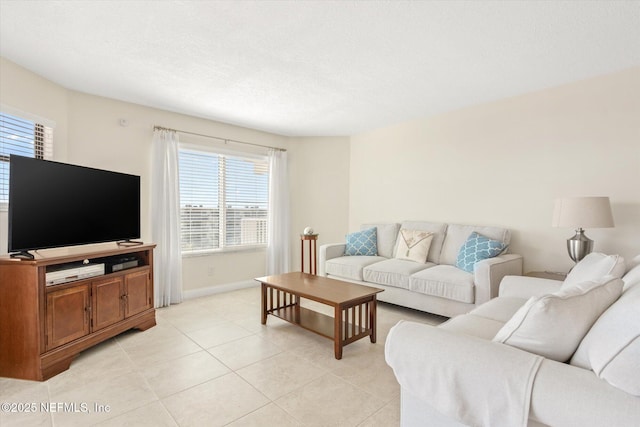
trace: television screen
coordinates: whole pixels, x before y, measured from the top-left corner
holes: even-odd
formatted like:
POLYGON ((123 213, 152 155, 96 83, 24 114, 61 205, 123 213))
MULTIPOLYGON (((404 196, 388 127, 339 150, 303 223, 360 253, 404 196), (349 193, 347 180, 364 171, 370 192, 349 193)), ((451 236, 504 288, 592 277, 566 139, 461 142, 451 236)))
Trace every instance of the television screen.
POLYGON ((21 252, 30 250, 102 242, 136 239, 140 237, 140 176, 132 175, 44 160, 11 155, 9 175, 9 225, 8 252, 21 252))

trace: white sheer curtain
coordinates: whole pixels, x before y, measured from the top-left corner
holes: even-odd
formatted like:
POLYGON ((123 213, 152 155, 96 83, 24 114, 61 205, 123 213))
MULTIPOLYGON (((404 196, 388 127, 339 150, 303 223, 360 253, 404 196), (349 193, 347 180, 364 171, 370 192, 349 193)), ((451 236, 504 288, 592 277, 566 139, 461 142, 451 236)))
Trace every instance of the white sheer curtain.
POLYGON ((152 237, 157 246, 154 253, 154 283, 155 307, 161 307, 182 302, 182 260, 180 242, 180 217, 179 194, 178 155, 178 136, 174 131, 164 130, 155 130, 153 139, 152 190, 151 194, 152 202, 152 237))
POLYGON ((268 232, 269 232, 267 258, 267 275, 279 274, 289 272, 290 258, 289 190, 288 179, 287 156, 287 152, 277 149, 269 149, 269 209, 268 232))

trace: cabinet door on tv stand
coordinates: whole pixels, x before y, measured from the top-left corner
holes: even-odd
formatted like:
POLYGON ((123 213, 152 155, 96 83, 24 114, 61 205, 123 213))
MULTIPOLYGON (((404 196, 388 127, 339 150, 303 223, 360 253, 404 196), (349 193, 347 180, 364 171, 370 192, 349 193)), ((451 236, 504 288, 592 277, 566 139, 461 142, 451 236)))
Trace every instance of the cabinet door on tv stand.
POLYGON ((95 281, 92 282, 92 331, 96 331, 115 323, 124 319, 124 281, 122 276, 95 281))
POLYGON ((125 317, 129 317, 144 311, 153 307, 152 289, 149 269, 144 270, 125 275, 125 293, 126 297, 125 310, 125 317))
POLYGON ((52 290, 47 292, 46 297, 46 330, 47 336, 46 345, 46 349, 49 350, 89 334, 90 330, 90 286, 87 284, 59 290, 52 290))

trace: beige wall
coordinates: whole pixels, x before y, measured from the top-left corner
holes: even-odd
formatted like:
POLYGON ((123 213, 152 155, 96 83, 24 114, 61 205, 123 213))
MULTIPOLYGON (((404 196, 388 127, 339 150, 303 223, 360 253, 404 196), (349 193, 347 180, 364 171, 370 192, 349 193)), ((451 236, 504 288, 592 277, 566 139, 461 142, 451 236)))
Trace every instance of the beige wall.
MULTIPOLYGON (((567 270, 571 265, 565 249, 565 239, 572 235, 572 230, 550 228, 554 197, 565 195, 608 195, 612 201, 616 228, 586 231, 596 242, 596 250, 631 256, 640 253, 640 194, 637 189, 640 176, 640 68, 398 125, 349 137, 291 138, 69 91, 0 57, 0 103, 56 121, 55 159, 142 175, 143 197, 143 239, 150 239, 149 182, 151 136, 153 124, 289 149, 292 267, 299 268, 300 245, 299 234, 307 224, 320 233, 319 244, 342 241, 345 233, 368 221, 398 221, 410 219, 507 226, 514 231, 512 251, 525 255, 525 269, 567 270), (129 120, 129 127, 121 127, 118 122, 122 118, 129 120)), ((196 290, 241 281, 264 274, 265 251, 218 254, 184 259, 184 290, 196 290)), ((0 212, 0 252, 6 252, 6 212, 0 212)))
MULTIPOLYGON (((349 187, 349 137, 315 137, 313 138, 291 138, 289 146, 289 163, 291 179, 290 192, 293 213, 292 220, 292 239, 293 269, 300 270, 301 245, 300 236, 306 226, 311 226, 318 235, 317 247, 323 244, 343 241, 348 229, 349 187)), ((308 245, 305 254, 305 260, 308 260, 308 245)), ((308 271, 308 262, 305 261, 305 271, 308 271)))
POLYGON ((506 226, 513 230, 511 251, 525 256, 525 270, 545 270, 566 271, 573 265, 567 254, 565 240, 573 235, 573 230, 551 228, 554 197, 577 195, 603 195, 611 198, 616 228, 587 230, 587 235, 595 240, 595 250, 610 253, 619 253, 628 258, 640 253, 640 129, 640 67, 627 71, 415 121, 356 135, 351 138, 349 225, 354 230, 362 222, 414 219, 461 223, 506 226))
MULTIPOLYGON (((153 124, 226 138, 285 148, 290 145, 287 137, 201 119, 67 90, 28 71, 0 57, 0 103, 56 121, 57 125, 54 132, 55 160, 141 175, 142 197, 142 239, 148 241, 151 235, 149 201, 150 154, 153 124), (119 119, 126 119, 130 124, 126 127, 120 126, 119 119)), ((346 230, 348 188, 345 181, 342 195, 328 194, 316 186, 322 183, 318 179, 328 171, 323 160, 335 155, 347 157, 328 163, 340 167, 343 180, 348 177, 348 141, 338 140, 346 145, 341 148, 331 137, 314 141, 297 140, 302 145, 292 152, 290 174, 294 194, 292 198, 292 223, 298 225, 306 220, 317 221, 315 216, 308 217, 307 212, 319 213, 324 205, 322 195, 340 200, 339 210, 321 214, 324 221, 324 215, 341 218, 333 229, 346 230), (300 184, 315 186, 313 191, 298 191, 300 184), (307 160, 305 156, 316 156, 321 163, 307 160), (295 173, 303 173, 301 179, 296 178, 295 173), (305 216, 298 220, 298 212, 305 216)), ((183 264, 184 290, 190 291, 244 281, 265 274, 265 249, 246 252, 232 252, 185 258, 183 264)), ((0 212, 0 253, 7 253, 7 212, 0 212)), ((292 248, 292 261, 298 260, 298 245, 292 248)))
POLYGON ((68 91, 56 84, 24 69, 0 56, 0 102, 10 107, 51 120, 56 123, 55 129, 56 143, 54 147, 54 156, 58 158, 66 157, 67 149, 66 145, 67 137, 67 106, 68 91))
MULTIPOLYGON (((151 240, 149 205, 152 127, 156 125, 226 138, 285 148, 287 144, 285 137, 196 118, 118 101, 74 92, 69 93, 69 127, 68 158, 70 162, 141 175, 142 196, 143 240, 151 240), (119 123, 120 118, 128 119, 129 126, 123 128, 119 123)), ((265 275, 265 249, 246 252, 228 252, 183 258, 183 289, 187 291, 243 281, 265 275)), ((206 144, 211 140, 191 138, 190 142, 206 144)), ((237 145, 233 148, 244 149, 243 145, 237 145)))
MULTIPOLYGON (((62 158, 66 155, 67 110, 66 112, 67 91, 51 82, 25 70, 0 57, 0 103, 16 109, 48 119, 56 123, 55 130, 56 138, 61 141, 54 148, 54 156, 62 158)), ((7 237, 8 223, 6 211, 0 211, 0 254, 7 252, 7 237)))

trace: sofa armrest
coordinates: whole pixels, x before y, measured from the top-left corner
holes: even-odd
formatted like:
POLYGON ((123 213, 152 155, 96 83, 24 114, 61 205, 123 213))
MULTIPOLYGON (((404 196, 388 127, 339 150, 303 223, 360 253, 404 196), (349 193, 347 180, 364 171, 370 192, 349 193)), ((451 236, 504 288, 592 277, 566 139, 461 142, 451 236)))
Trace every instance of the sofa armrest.
POLYGON ((607 426, 637 426, 640 420, 640 397, 633 396, 612 386, 605 381, 599 378, 591 371, 571 365, 545 359, 542 363, 535 379, 530 410, 530 418, 549 426, 579 426, 584 427, 607 426))
POLYGON ((505 254, 487 259, 476 263, 474 271, 475 295, 475 304, 479 305, 490 300, 498 296, 500 284, 504 276, 511 275, 521 275, 523 266, 522 256, 515 254, 505 254))
POLYGON ((320 276, 326 276, 325 262, 331 259, 339 257, 344 255, 346 247, 346 243, 335 243, 331 244, 325 244, 320 246, 319 257, 319 267, 318 271, 320 276))
POLYGON ((401 321, 390 330, 385 343, 385 359, 392 368, 401 387, 438 411, 467 425, 488 426, 521 426, 526 424, 535 375, 544 358, 503 344, 414 322, 401 321))
POLYGON ((527 299, 534 296, 541 296, 558 291, 563 282, 555 280, 523 276, 505 276, 500 283, 499 296, 504 297, 515 297, 527 299))

